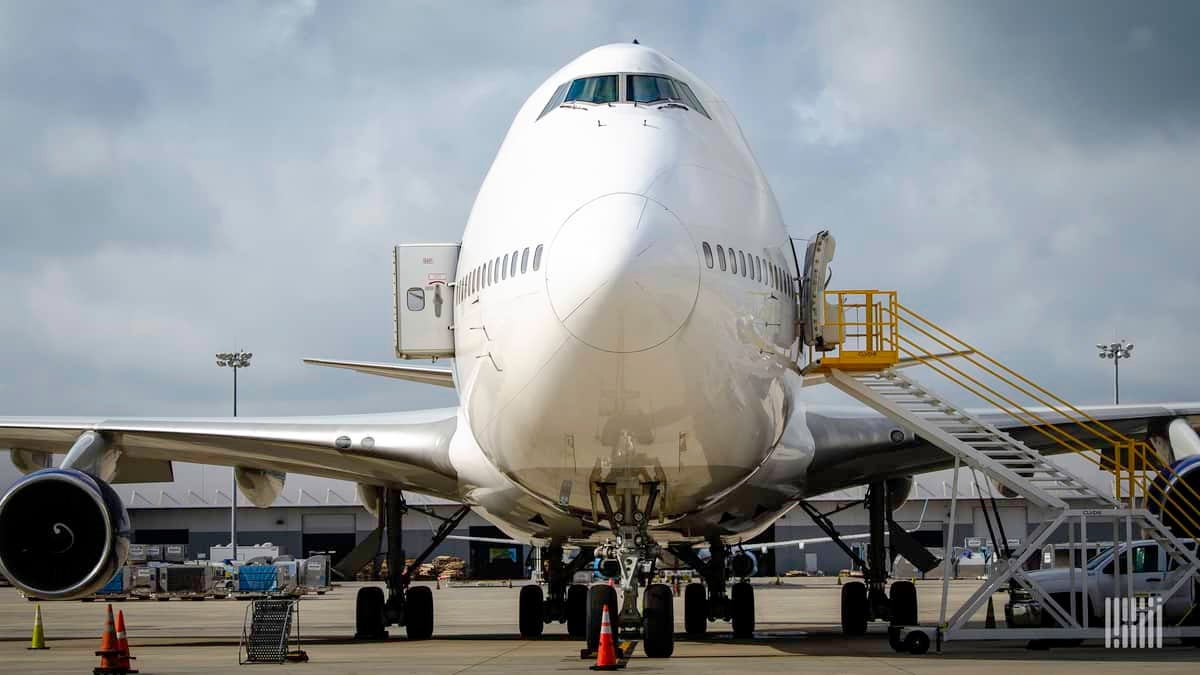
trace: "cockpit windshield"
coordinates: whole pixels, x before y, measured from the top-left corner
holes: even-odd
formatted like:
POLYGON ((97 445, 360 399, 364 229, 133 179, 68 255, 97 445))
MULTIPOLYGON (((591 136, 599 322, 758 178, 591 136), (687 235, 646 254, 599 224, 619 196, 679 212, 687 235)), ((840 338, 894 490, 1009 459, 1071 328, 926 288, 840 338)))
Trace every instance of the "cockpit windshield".
POLYGON ((604 75, 578 79, 572 82, 564 101, 575 101, 599 104, 616 102, 618 98, 618 81, 616 75, 604 75))
POLYGON ((687 84, 663 75, 643 74, 611 74, 584 77, 559 85, 539 115, 538 120, 559 107, 583 108, 579 106, 566 105, 572 103, 609 104, 620 102, 638 104, 664 104, 658 107, 688 108, 711 118, 691 89, 687 84))
POLYGON ((708 117, 708 114, 687 84, 661 75, 632 75, 627 75, 626 86, 626 92, 627 100, 637 103, 650 103, 663 101, 670 102, 680 102, 708 117))
POLYGON ((627 75, 627 88, 629 101, 647 103, 664 100, 681 99, 672 80, 666 77, 647 75, 627 75))

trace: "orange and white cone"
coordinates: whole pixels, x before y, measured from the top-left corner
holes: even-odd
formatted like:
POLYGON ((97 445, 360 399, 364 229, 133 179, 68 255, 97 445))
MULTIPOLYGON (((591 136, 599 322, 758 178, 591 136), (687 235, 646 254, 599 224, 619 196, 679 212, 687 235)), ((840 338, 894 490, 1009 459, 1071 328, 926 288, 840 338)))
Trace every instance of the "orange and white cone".
POLYGON ((123 616, 123 611, 119 609, 116 619, 116 634, 119 652, 118 657, 118 667, 122 669, 124 673, 138 673, 138 671, 131 669, 131 660, 136 660, 130 654, 127 637, 125 622, 123 616))
POLYGON ((101 675, 126 672, 120 667, 119 658, 119 645, 116 634, 112 607, 110 603, 107 607, 107 616, 106 623, 102 637, 101 649, 94 654, 101 657, 100 665, 93 670, 94 675, 101 675))
POLYGON ((601 627, 595 664, 589 669, 600 671, 610 671, 619 669, 611 626, 608 606, 606 603, 603 607, 601 627))

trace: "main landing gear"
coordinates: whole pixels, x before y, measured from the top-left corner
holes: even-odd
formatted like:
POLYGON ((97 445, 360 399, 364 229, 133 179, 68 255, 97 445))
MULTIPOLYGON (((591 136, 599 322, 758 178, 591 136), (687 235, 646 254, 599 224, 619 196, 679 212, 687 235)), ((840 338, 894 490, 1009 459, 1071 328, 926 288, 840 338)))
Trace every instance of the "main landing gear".
POLYGON ((522 637, 533 638, 542 635, 544 625, 555 621, 567 624, 568 632, 572 637, 581 638, 586 635, 588 604, 588 586, 571 583, 576 572, 582 569, 594 559, 594 549, 585 548, 569 563, 563 562, 563 550, 561 544, 555 543, 543 549, 543 574, 547 581, 548 597, 543 598, 542 588, 538 585, 528 585, 521 588, 519 599, 519 626, 522 637))
POLYGON ((469 507, 463 505, 449 517, 442 517, 427 509, 407 505, 400 490, 388 488, 385 492, 383 513, 388 544, 387 549, 388 572, 386 597, 383 589, 371 586, 359 589, 356 599, 356 626, 355 639, 384 639, 388 637, 386 627, 390 625, 404 625, 409 640, 425 640, 432 636, 434 622, 433 599, 431 590, 426 586, 411 586, 411 571, 421 565, 458 525, 469 512, 469 507), (403 548, 403 516, 410 509, 419 511, 428 516, 442 521, 429 546, 417 556, 411 568, 405 565, 406 560, 403 548))
POLYGON ((691 583, 686 586, 684 595, 685 631, 691 637, 702 637, 706 635, 709 622, 720 620, 729 621, 736 638, 752 638, 755 626, 755 608, 753 588, 747 579, 753 573, 754 561, 744 552, 735 552, 716 537, 709 540, 710 556, 707 561, 700 558, 690 544, 679 544, 672 547, 672 552, 681 560, 698 572, 704 578, 704 583, 691 583), (730 587, 727 582, 737 579, 730 587))
POLYGON ((864 635, 870 621, 887 621, 894 626, 916 626, 918 622, 918 607, 915 586, 911 581, 894 581, 887 590, 887 545, 885 541, 885 524, 890 534, 892 549, 901 553, 920 569, 927 570, 937 565, 938 561, 913 539, 911 535, 892 520, 890 503, 885 482, 876 482, 869 485, 866 502, 869 513, 869 543, 868 560, 864 561, 855 551, 845 544, 828 517, 852 505, 848 505, 828 513, 820 513, 808 503, 801 501, 801 506, 824 532, 853 559, 863 573, 863 581, 854 580, 841 585, 841 626, 845 635, 864 635))

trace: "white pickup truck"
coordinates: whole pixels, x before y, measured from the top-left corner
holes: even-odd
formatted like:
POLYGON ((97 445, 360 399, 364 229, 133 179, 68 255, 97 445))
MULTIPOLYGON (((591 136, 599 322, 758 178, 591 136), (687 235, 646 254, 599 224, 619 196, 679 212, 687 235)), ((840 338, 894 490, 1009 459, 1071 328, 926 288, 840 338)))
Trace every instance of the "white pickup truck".
MULTIPOLYGON (((1030 572, 1029 576, 1037 580, 1038 586, 1069 613, 1072 592, 1076 595, 1075 605, 1077 618, 1082 622, 1084 607, 1090 608, 1089 626, 1103 627, 1104 598, 1116 596, 1114 584, 1119 582, 1124 596, 1128 578, 1126 544, 1120 544, 1117 559, 1113 560, 1113 547, 1103 551, 1087 562, 1086 568, 1074 570, 1074 587, 1072 587, 1072 570, 1068 567, 1046 569, 1030 572), (1086 572, 1087 605, 1081 601, 1084 590, 1083 577, 1086 572)), ((1132 570, 1133 592, 1138 595, 1163 593, 1173 585, 1184 571, 1157 543, 1150 539, 1132 542, 1133 564, 1132 570)), ((1200 599, 1200 582, 1193 578, 1163 603, 1163 625, 1200 625, 1200 607, 1195 606, 1200 599)), ((1005 607, 1006 621, 1009 627, 1055 626, 1056 622, 1026 590, 1015 592, 1005 607)), ((1189 542, 1188 547, 1195 551, 1195 542, 1189 542)))

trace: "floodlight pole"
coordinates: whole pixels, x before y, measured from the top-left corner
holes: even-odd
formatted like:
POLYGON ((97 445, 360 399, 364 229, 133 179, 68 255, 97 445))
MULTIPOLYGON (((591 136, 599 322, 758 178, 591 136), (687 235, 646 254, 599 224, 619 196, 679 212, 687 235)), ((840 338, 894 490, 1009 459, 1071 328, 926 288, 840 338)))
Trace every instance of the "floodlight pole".
MULTIPOLYGON (((249 367, 252 353, 240 351, 232 353, 216 353, 217 365, 221 367, 230 367, 233 372, 233 416, 237 418, 237 373, 240 368, 249 367)), ((231 484, 231 561, 237 561, 237 500, 238 492, 236 467, 232 467, 233 472, 231 484)))
POLYGON ((1100 359, 1112 359, 1114 366, 1114 404, 1119 406, 1119 362, 1123 359, 1128 359, 1132 357, 1132 352, 1134 345, 1123 340, 1119 342, 1113 342, 1109 344, 1097 344, 1100 359))

